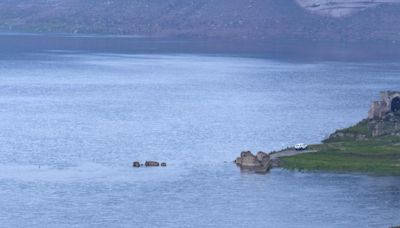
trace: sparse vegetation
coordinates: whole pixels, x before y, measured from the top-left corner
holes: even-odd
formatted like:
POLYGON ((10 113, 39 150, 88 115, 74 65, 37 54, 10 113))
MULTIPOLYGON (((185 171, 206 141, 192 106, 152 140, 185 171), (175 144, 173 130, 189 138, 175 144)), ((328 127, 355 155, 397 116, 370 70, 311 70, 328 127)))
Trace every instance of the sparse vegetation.
POLYGON ((347 133, 360 134, 366 135, 368 136, 372 136, 371 128, 369 128, 368 124, 368 120, 364 120, 349 128, 343 130, 343 132, 347 133))

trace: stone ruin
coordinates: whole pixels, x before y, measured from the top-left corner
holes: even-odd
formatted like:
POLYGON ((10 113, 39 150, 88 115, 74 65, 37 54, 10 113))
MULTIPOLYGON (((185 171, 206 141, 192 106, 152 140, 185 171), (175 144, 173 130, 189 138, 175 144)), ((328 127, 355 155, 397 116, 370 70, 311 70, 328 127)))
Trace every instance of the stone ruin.
POLYGON ((373 102, 369 111, 368 119, 363 120, 354 126, 357 130, 350 128, 338 130, 329 137, 326 141, 339 141, 345 139, 350 139, 359 141, 361 140, 365 140, 372 137, 376 137, 388 135, 396 136, 400 136, 400 91, 387 91, 385 92, 381 92, 381 101, 375 101, 373 102))
POLYGON ((400 91, 384 91, 386 92, 381 92, 381 101, 374 101, 371 106, 368 117, 370 119, 379 119, 385 116, 386 114, 391 113, 395 113, 399 111, 400 111, 400 91))

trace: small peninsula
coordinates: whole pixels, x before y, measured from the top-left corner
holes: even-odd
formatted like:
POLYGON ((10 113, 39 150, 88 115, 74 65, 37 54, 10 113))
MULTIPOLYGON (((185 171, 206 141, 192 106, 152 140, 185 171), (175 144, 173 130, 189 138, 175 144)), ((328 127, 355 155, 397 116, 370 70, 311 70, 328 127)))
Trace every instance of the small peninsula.
POLYGON ((357 172, 380 175, 389 175, 400 176, 400 92, 394 91, 381 92, 382 100, 373 102, 367 118, 353 126, 345 129, 338 130, 319 144, 311 145, 305 150, 298 151, 293 148, 288 148, 278 151, 269 153, 259 152, 255 155, 248 151, 244 151, 234 162, 243 170, 255 171, 257 173, 267 173, 271 168, 280 167, 287 169, 306 170, 335 171, 336 172, 357 172))
POLYGON ((381 92, 382 101, 377 101, 372 103, 368 118, 349 128, 338 130, 320 144, 310 146, 309 149, 314 153, 304 153, 296 155, 279 158, 280 167, 289 169, 308 170, 317 170, 347 172, 358 172, 381 175, 400 175, 400 92, 394 91, 381 92))

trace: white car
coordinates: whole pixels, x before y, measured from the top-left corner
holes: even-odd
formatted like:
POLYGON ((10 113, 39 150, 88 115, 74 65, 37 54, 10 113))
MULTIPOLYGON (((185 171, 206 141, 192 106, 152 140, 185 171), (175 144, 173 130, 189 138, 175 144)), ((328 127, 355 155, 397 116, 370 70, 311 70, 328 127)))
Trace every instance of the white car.
POLYGON ((302 150, 306 150, 308 147, 308 145, 304 143, 298 143, 300 144, 296 144, 294 148, 295 148, 295 150, 301 151, 302 150))

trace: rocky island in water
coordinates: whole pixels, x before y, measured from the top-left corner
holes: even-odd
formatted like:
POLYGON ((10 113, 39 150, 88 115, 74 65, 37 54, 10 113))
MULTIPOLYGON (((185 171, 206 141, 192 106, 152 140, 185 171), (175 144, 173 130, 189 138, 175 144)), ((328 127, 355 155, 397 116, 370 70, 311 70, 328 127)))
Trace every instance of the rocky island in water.
POLYGON ((275 167, 281 167, 289 169, 308 170, 318 170, 348 172, 359 172, 382 175, 400 175, 400 91, 381 92, 382 100, 373 102, 367 119, 365 119, 353 126, 345 129, 338 130, 320 144, 312 145, 305 151, 298 152, 291 148, 280 151, 267 154, 260 152, 256 155, 252 155, 251 152, 242 152, 241 156, 235 160, 236 164, 243 169, 259 172, 266 172, 275 167))

